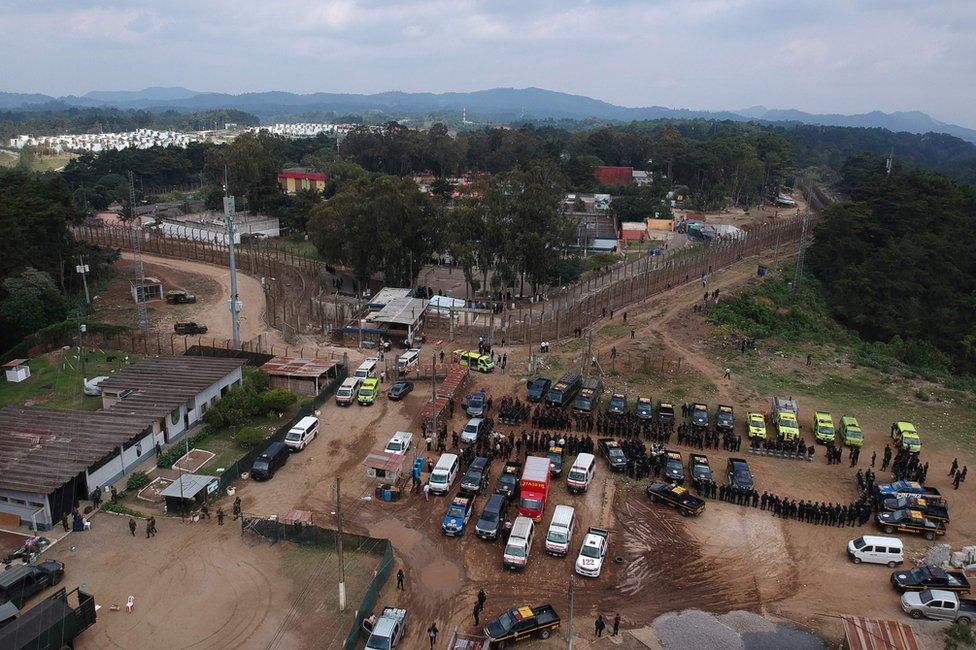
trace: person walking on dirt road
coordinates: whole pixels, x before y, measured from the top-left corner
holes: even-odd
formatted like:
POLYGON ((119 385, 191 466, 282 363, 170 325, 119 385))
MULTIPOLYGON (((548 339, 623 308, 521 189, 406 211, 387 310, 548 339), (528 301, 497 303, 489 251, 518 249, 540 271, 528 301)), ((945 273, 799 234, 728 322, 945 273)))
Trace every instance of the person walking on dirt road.
POLYGON ((958 458, 954 458, 952 462, 950 470, 948 474, 949 477, 953 477, 959 469, 958 458))
POLYGON ((595 633, 598 638, 602 637, 602 633, 606 627, 606 624, 602 614, 598 614, 595 623, 595 633))
POLYGON ((210 519, 211 517, 210 515, 208 506, 204 503, 201 507, 201 514, 200 516, 201 520, 204 519, 210 519))
POLYGON ((234 499, 235 500, 233 504, 233 519, 236 520, 241 516, 241 500, 239 496, 234 499))
POLYGON ((429 497, 430 487, 429 483, 423 485, 423 491, 425 498, 425 500, 429 501, 429 497))
POLYGON ((154 517, 150 517, 146 522, 146 538, 153 537, 155 536, 155 532, 154 517))
POLYGON ((426 630, 429 638, 430 644, 430 650, 433 650, 436 640, 439 631, 436 626, 436 623, 432 623, 430 627, 426 630))
POLYGON ((474 626, 476 627, 480 627, 479 617, 481 609, 480 604, 476 603, 473 608, 474 626))
POLYGON ((405 575, 401 567, 398 571, 396 578, 396 589, 400 590, 404 590, 404 581, 405 575))
POLYGON ((730 368, 726 368, 724 372, 723 378, 726 379, 730 379, 731 375, 731 370, 730 368))
POLYGON ((218 507, 216 512, 218 525, 222 526, 224 523, 225 514, 221 507, 218 507))
POLYGON ((619 612, 616 613, 612 623, 612 631, 611 636, 618 636, 619 627, 621 619, 619 612))
POLYGON ((136 520, 135 522, 134 518, 130 517, 129 520, 128 525, 130 532, 131 536, 135 537, 135 532, 137 527, 136 520))
POLYGON ((479 606, 483 608, 485 603, 487 599, 487 595, 484 589, 480 587, 477 597, 477 601, 479 606))

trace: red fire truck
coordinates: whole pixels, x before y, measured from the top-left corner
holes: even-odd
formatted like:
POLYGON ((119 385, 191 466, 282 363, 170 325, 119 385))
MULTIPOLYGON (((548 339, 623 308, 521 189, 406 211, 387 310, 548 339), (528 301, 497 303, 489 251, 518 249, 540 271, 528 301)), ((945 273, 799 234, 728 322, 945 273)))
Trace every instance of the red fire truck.
POLYGON ((550 468, 550 460, 544 457, 530 456, 526 458, 520 483, 520 499, 518 509, 519 514, 531 518, 537 522, 541 520, 546 505, 551 483, 550 468))

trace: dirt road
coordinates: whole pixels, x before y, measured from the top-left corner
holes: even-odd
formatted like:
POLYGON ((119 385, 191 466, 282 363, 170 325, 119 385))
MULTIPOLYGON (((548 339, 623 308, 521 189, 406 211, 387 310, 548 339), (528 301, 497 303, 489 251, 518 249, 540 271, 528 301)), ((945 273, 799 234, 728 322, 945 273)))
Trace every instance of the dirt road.
MULTIPOLYGON (((154 313, 153 328, 167 333, 172 332, 172 324, 183 317, 208 326, 207 337, 220 341, 231 339, 231 322, 229 310, 230 292, 230 277, 228 269, 204 263, 172 259, 142 254, 148 276, 153 268, 168 269, 204 277, 215 284, 212 291, 205 295, 198 296, 198 304, 181 306, 177 309, 161 309, 154 313)), ((265 338, 266 344, 284 347, 285 343, 279 332, 268 325, 265 320, 266 301, 265 294, 260 282, 251 276, 238 271, 237 277, 239 298, 244 304, 240 320, 240 336, 242 341, 250 341, 261 335, 265 338)), ((133 258, 131 253, 125 252, 122 257, 130 262, 133 258)))

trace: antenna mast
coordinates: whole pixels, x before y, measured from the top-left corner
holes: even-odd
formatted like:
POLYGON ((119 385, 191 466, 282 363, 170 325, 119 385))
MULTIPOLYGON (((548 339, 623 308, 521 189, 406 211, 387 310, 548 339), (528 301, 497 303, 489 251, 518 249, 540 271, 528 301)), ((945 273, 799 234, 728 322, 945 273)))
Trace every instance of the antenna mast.
POLYGON ((133 173, 130 169, 128 173, 129 187, 130 217, 133 222, 132 233, 134 260, 135 297, 138 311, 138 325, 141 332, 147 332, 149 328, 148 308, 146 304, 144 267, 141 252, 141 240, 143 233, 141 225, 135 226, 136 215, 135 210, 136 204, 135 199, 133 173))
POLYGON ((240 348, 241 344, 240 335, 240 317, 241 303, 239 299, 236 272, 235 243, 235 226, 234 222, 235 206, 235 198, 229 195, 229 187, 227 179, 227 170, 225 165, 224 185, 225 195, 223 200, 227 231, 230 278, 230 291, 231 295, 229 307, 231 314, 232 336, 232 344, 235 349, 240 348))

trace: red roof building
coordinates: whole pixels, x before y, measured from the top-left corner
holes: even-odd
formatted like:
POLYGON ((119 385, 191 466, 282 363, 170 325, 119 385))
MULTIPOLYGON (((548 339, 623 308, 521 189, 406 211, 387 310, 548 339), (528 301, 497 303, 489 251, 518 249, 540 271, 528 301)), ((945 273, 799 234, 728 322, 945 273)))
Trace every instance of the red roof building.
POLYGON ((312 189, 320 192, 324 191, 326 183, 328 179, 328 175, 308 168, 290 168, 284 170, 277 175, 278 183, 281 190, 288 194, 294 194, 301 190, 307 190, 312 189))
POLYGON ((633 167, 602 166, 594 167, 594 176, 602 185, 630 185, 633 181, 633 167))

